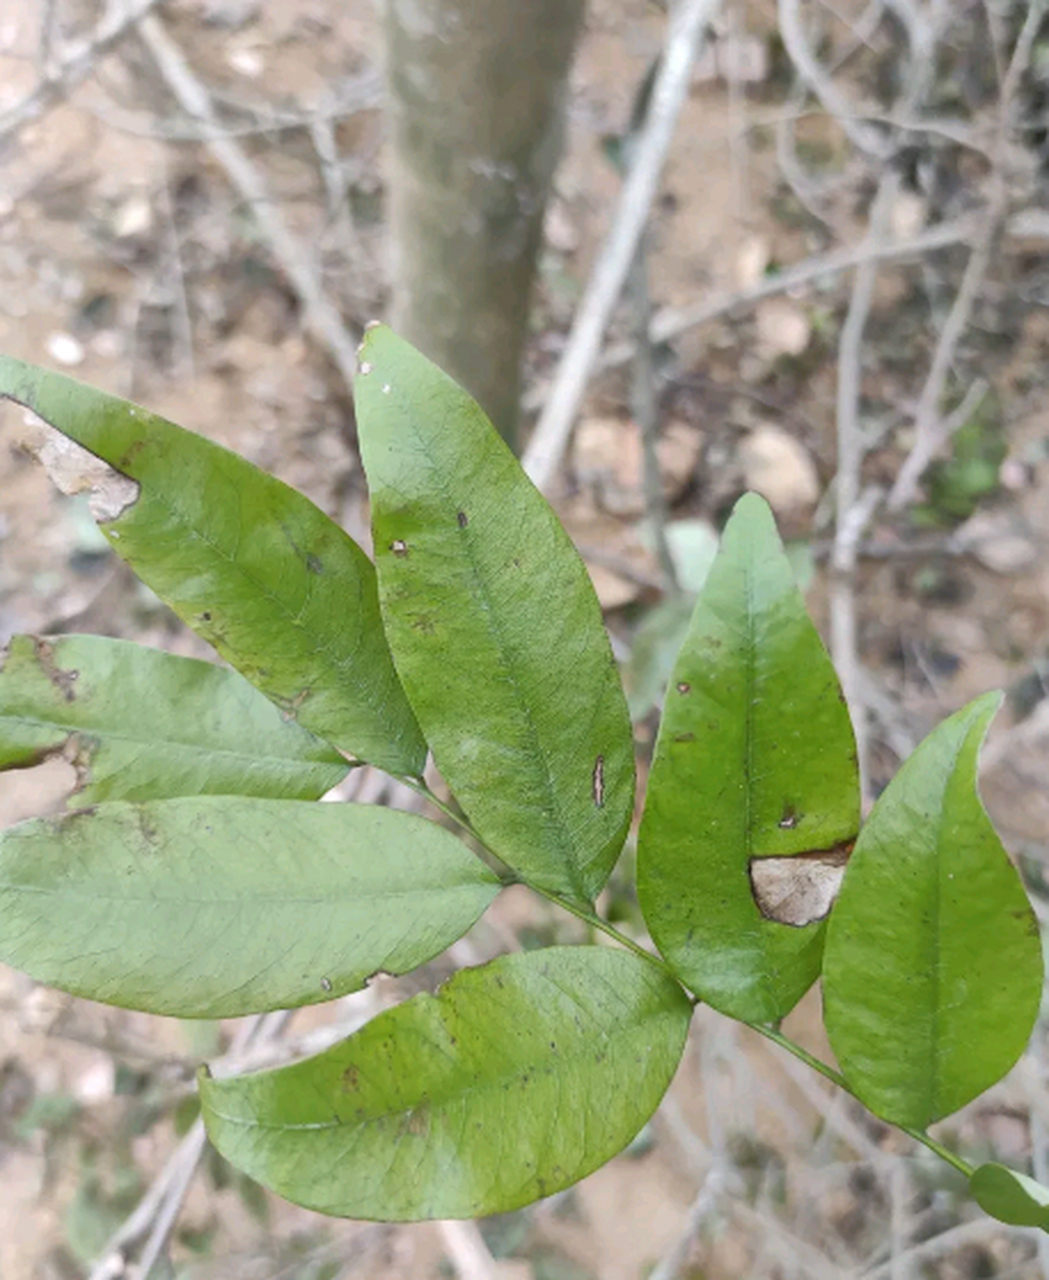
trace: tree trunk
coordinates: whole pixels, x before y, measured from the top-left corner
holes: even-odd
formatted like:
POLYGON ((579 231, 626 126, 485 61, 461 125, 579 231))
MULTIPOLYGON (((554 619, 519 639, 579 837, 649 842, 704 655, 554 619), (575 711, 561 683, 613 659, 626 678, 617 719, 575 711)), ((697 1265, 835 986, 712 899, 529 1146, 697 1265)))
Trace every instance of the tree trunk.
POLYGON ((513 445, 520 393, 520 366, 545 204, 559 151, 568 72, 584 0, 385 0, 386 57, 391 136, 390 197, 394 327, 466 386, 513 445))

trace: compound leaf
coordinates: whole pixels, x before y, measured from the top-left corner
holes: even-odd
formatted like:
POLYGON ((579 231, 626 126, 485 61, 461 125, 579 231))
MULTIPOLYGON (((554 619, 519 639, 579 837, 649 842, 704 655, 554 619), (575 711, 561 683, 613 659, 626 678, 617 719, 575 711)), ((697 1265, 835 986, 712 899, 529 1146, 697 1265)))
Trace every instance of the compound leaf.
POLYGON ((462 1217, 510 1211, 573 1184, 625 1147, 657 1106, 677 1069, 692 1009, 680 987, 648 962, 626 952, 594 947, 552 948, 506 956, 456 975, 435 995, 421 995, 381 1014, 353 1036, 318 1056, 287 1067, 234 1078, 200 1080, 203 1115, 213 1144, 232 1163, 289 1200, 332 1215, 391 1221, 462 1217))
POLYGON ((0 672, 0 770, 30 766, 59 753, 77 767, 76 795, 85 805, 104 800, 147 800, 199 794, 234 794, 304 800, 317 798, 345 777, 348 765, 336 751, 282 714, 238 673, 213 664, 174 655, 129 642, 88 635, 47 638, 14 636, 0 672))
POLYGON ((590 902, 604 883, 623 845, 633 805, 634 755, 626 703, 596 598, 584 566, 555 515, 475 402, 445 374, 386 328, 377 325, 366 333, 355 390, 362 455, 368 476, 383 618, 398 672, 446 781, 480 834, 499 856, 539 887, 590 902))
POLYGON ((1016 1226, 1037 1227, 1049 1232, 1049 1189, 1033 1179, 997 1163, 986 1163, 977 1168, 970 1177, 969 1186, 975 1200, 985 1212, 999 1221, 1016 1226))
POLYGON ((50 985, 97 1000, 156 1013, 212 1019, 321 1001, 361 988, 375 971, 406 973, 438 954, 470 928, 498 892, 499 883, 453 835, 423 818, 378 807, 213 796, 175 799, 138 805, 117 801, 53 818, 28 821, 0 834, 0 960, 50 985))
POLYGON ((921 1128, 955 1111, 1001 1078, 1023 1052, 1038 1010, 1044 970, 1037 924, 1018 876, 982 806, 975 786, 978 751, 1001 697, 994 693, 979 698, 943 722, 914 752, 879 799, 856 844, 829 927, 823 974, 825 1019, 832 1048, 851 1087, 868 1108, 890 1122, 921 1128))
POLYGON ((766 502, 752 493, 741 498, 724 531, 721 547, 701 592, 667 692, 638 842, 638 894, 654 942, 684 982, 715 1009, 748 1021, 774 1021, 789 1011, 818 975, 826 914, 859 821, 859 793, 854 738, 837 677, 807 612, 766 502))
POLYGON ((93 491, 106 508, 96 517, 111 546, 170 607, 288 715, 322 738, 368 762, 400 775, 420 775, 427 750, 394 670, 381 625, 373 565, 350 537, 304 496, 220 446, 125 401, 9 357, 0 357, 0 394, 28 407, 64 436, 113 470, 93 491))

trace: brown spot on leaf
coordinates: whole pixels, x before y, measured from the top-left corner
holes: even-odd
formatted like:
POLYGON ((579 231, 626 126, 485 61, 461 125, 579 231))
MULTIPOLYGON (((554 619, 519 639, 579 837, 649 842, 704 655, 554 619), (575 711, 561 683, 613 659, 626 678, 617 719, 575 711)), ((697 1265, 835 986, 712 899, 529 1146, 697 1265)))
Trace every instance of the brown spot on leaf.
POLYGON ((682 681, 677 684, 676 687, 678 693, 683 695, 688 694, 691 690, 691 685, 687 682, 682 681))
POLYGON ((408 555, 408 547, 405 541, 398 539, 394 539, 390 545, 390 551, 397 557, 402 558, 408 555))
POLYGON ((76 700, 75 683, 79 676, 79 671, 75 669, 64 670, 58 667, 55 661, 54 648, 47 640, 35 636, 33 642, 36 659, 43 673, 60 692, 66 702, 72 702, 76 700))
POLYGON ((465 512, 459 511, 457 514, 457 521, 459 528, 466 528, 469 522, 465 512))
POLYGON ((351 1063, 344 1070, 342 1074, 342 1082, 344 1090, 356 1090, 359 1086, 359 1070, 357 1066, 351 1063))
POLYGON ((282 716, 285 721, 291 721, 296 719, 302 706, 311 694, 311 688, 306 688, 299 691, 293 698, 280 700, 282 716))
POLYGON ((777 824, 780 829, 789 830, 793 829, 797 826, 800 819, 793 805, 788 804, 784 806, 782 815, 777 824))
POLYGON ((605 796, 604 763, 604 755, 597 755, 592 775, 592 794, 595 807, 603 809, 605 796))
POLYGON ((824 850, 814 850, 787 856, 754 857, 750 860, 749 873, 753 896, 760 912, 768 920, 793 927, 803 927, 826 917, 836 899, 855 840, 849 840, 824 850))

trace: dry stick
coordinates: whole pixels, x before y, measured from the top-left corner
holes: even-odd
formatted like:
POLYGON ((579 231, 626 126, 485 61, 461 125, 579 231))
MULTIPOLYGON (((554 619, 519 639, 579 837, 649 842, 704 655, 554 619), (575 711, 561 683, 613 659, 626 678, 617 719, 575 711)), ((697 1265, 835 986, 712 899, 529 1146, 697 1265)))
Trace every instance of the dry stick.
MULTIPOLYGON (((929 1263, 933 1263, 954 1251, 970 1244, 981 1243, 996 1235, 1007 1235, 1012 1239, 1028 1240, 1035 1245, 1042 1234, 1039 1228, 1012 1227, 989 1218, 983 1218, 955 1227, 909 1248, 896 1260, 913 1268, 929 1263)), ((892 1273, 892 1261, 887 1261, 860 1273, 859 1280, 890 1280, 892 1273)))
POLYGON ((250 206, 271 251, 302 304, 305 326, 328 352, 348 388, 356 370, 355 344, 336 307, 332 304, 305 249, 287 227, 263 179, 240 146, 222 130, 209 95, 158 18, 150 14, 139 23, 138 31, 164 80, 184 111, 207 128, 204 142, 244 201, 250 206))
POLYGON ((1001 165, 1008 148, 1011 107, 1028 61, 1036 34, 1047 7, 1047 0, 1032 0, 1003 81, 999 102, 996 152, 999 160, 991 176, 991 191, 980 229, 952 307, 940 336, 915 414, 915 442, 898 475, 889 495, 888 507, 897 512, 912 500, 921 476, 949 437, 949 424, 940 416, 939 407, 958 343, 968 325, 971 313, 991 262, 995 245, 1006 216, 1009 194, 1001 165))
MULTIPOLYGON (((855 593, 855 574, 859 541, 881 494, 871 491, 860 497, 860 474, 865 450, 860 419, 861 373, 863 337, 872 302, 877 269, 875 257, 858 266, 846 319, 841 332, 838 354, 837 421, 836 527, 832 552, 829 602, 831 654, 853 722, 862 796, 868 797, 868 725, 858 674, 858 646, 855 593)), ((882 179, 870 215, 869 239, 876 244, 884 238, 900 183, 897 175, 890 169, 882 179)))
MULTIPOLYGON (((654 316, 651 334, 652 341, 657 343, 670 341, 688 330, 755 304, 763 299, 798 288, 826 276, 854 268, 868 261, 888 262, 908 259, 970 241, 977 225, 976 220, 967 216, 928 229, 908 239, 878 243, 864 242, 811 257, 792 267, 763 279, 747 289, 719 295, 712 299, 689 307, 664 309, 654 316)), ((609 366, 625 363, 631 353, 620 345, 602 362, 609 366)))
POLYGON ((839 90, 813 53, 802 27, 799 0, 779 0, 778 10, 780 35, 793 64, 826 109, 837 121, 842 130, 858 149, 875 157, 886 158, 889 150, 886 140, 880 132, 857 120, 852 104, 839 90))
POLYGON ((448 1253, 450 1262, 461 1280, 494 1280, 496 1273, 496 1263, 481 1234, 475 1221, 444 1220, 436 1224, 448 1253))
POLYGON ((686 1261, 694 1240, 707 1220, 717 1208, 720 1198, 727 1189, 725 1171, 718 1165, 714 1165, 707 1174, 699 1191, 688 1211, 685 1226, 677 1240, 649 1274, 649 1280, 676 1280, 686 1261))
POLYGON ((91 73, 99 59, 157 4, 159 0, 127 0, 126 4, 112 3, 90 37, 70 44, 52 63, 36 86, 16 104, 0 115, 0 141, 15 132, 78 87, 91 73))
POLYGON ((643 477, 645 510, 652 532, 658 561, 664 581, 662 585, 667 594, 676 594, 678 590, 677 572, 667 539, 666 528, 668 514, 658 454, 659 409, 654 354, 648 335, 651 318, 651 300, 648 282, 646 236, 642 234, 627 279, 627 289, 633 313, 635 353, 631 371, 631 396, 633 413, 641 434, 643 453, 643 477))
MULTIPOLYGON (((202 1120, 198 1118, 179 1144, 132 1213, 110 1238, 90 1274, 89 1280, 114 1280, 129 1275, 125 1252, 145 1237, 149 1237, 143 1253, 143 1260, 152 1254, 149 1266, 142 1274, 142 1280, 147 1280, 148 1274, 167 1241, 206 1145, 206 1136, 202 1120)), ((255 1044, 276 1034, 284 1024, 285 1016, 282 1012, 275 1015, 255 1015, 241 1025, 227 1054, 215 1065, 239 1063, 243 1055, 255 1044)))
POLYGON ((619 298, 647 220, 677 118, 687 95, 692 68, 702 44, 705 29, 720 7, 721 0, 678 0, 671 14, 669 29, 644 126, 637 138, 633 158, 612 226, 578 310, 547 403, 523 457, 523 466, 539 489, 547 489, 563 453, 613 308, 619 298))

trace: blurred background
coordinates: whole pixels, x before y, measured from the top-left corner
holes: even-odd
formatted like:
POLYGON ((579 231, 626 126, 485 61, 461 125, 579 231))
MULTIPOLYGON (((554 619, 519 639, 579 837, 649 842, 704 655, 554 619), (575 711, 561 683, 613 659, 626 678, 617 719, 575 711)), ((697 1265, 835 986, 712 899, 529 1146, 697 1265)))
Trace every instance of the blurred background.
MULTIPOLYGON (((642 780, 671 663, 730 505, 748 487, 768 497, 849 697, 871 802, 923 735, 972 696, 997 686, 1009 693, 984 755, 982 794, 1043 918, 1049 903, 1049 17, 1041 0, 677 0, 488 0, 0 0, 0 348, 131 398, 235 449, 302 490, 366 545, 368 515, 348 384, 363 324, 386 317, 475 391, 556 507, 591 570, 629 689, 642 780)), ((483 1222, 392 1227, 329 1221, 260 1192, 195 1139, 194 1067, 237 1044, 237 1025, 179 1023, 77 1001, 0 968, 0 1279, 141 1278, 141 1249, 159 1251, 152 1278, 461 1277, 465 1280, 597 1280, 1049 1277, 1049 1239, 984 1219, 950 1170, 749 1032, 701 1007, 679 1076, 661 1109, 628 1151, 574 1189, 522 1212, 483 1222)), ((58 495, 31 454, 32 423, 12 404, 0 406, 0 632, 101 632, 200 657, 210 652, 112 557, 81 499, 58 495)), ((511 947, 583 940, 577 922, 512 890, 469 937, 426 971, 263 1026, 251 1061, 276 1062, 323 1047, 407 993, 511 947)), ((995 1157, 1046 1179, 1049 1163, 1046 1025, 1040 1022, 1028 1053, 1007 1080, 936 1131, 971 1161, 995 1157)), ((0 779, 2 824, 60 808, 73 786, 73 767, 59 759, 0 779)), ((628 849, 602 904, 620 926, 643 940, 628 849)), ((358 771, 335 798, 408 803, 381 775, 358 771)), ((825 1054, 815 991, 787 1021, 793 1037, 825 1054)))

